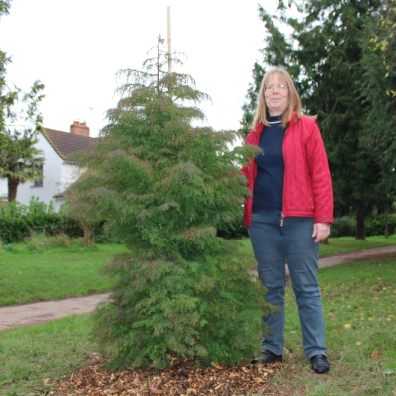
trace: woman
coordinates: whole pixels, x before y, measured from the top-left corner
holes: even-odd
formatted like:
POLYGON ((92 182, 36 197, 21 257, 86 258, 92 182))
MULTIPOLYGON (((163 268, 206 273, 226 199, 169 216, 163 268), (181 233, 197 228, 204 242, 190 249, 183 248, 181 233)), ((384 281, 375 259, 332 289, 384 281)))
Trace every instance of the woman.
POLYGON ((251 362, 268 364, 281 361, 284 341, 284 305, 285 263, 287 263, 299 313, 305 355, 310 359, 312 369, 317 373, 325 373, 330 369, 324 337, 324 328, 321 298, 317 278, 319 243, 328 237, 333 219, 333 199, 331 178, 325 148, 317 125, 313 118, 301 114, 301 101, 290 75, 282 68, 274 68, 264 75, 260 89, 258 105, 252 131, 247 136, 246 143, 259 146, 262 151, 242 169, 252 193, 246 200, 244 220, 251 240, 258 266, 259 277, 267 289, 266 301, 278 307, 277 312, 263 319, 269 331, 263 342, 263 354, 251 362))

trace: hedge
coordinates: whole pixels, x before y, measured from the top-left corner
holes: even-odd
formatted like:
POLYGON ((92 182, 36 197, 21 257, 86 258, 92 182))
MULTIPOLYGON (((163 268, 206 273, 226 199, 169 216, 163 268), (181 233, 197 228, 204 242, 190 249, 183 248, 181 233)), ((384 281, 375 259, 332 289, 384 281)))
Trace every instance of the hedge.
MULTIPOLYGON (((372 236, 385 235, 386 227, 388 235, 394 234, 396 229, 396 214, 385 215, 383 214, 379 214, 370 216, 365 219, 365 236, 372 236)), ((332 227, 331 235, 335 237, 346 236, 356 236, 356 219, 351 216, 344 216, 336 218, 332 227)))
MULTIPOLYGON (((29 237, 33 233, 44 233, 50 236, 63 233, 72 238, 79 237, 83 235, 82 229, 77 221, 66 216, 63 210, 56 211, 51 203, 48 205, 33 198, 27 206, 16 202, 0 202, 0 240, 6 243, 21 241, 29 237)), ((386 228, 389 235, 395 234, 396 228, 396 213, 385 216, 384 214, 373 215, 367 218, 365 222, 365 228, 366 236, 384 235, 386 228)), ((355 236, 356 232, 356 221, 354 217, 350 216, 343 216, 335 219, 332 229, 331 235, 334 237, 347 236, 355 236)), ((243 237, 247 237, 247 231, 243 224, 242 216, 237 216, 232 224, 223 227, 217 231, 218 236, 229 239, 238 239, 243 237)), ((104 233, 103 228, 103 223, 98 223, 94 229, 95 240, 98 242, 109 241, 109 236, 104 233)))
POLYGON ((23 205, 16 202, 4 202, 0 204, 0 240, 6 243, 21 241, 27 238, 33 233, 44 233, 51 236, 62 233, 66 234, 71 237, 78 237, 82 236, 82 230, 78 222, 65 216, 62 210, 58 212, 54 210, 53 204, 46 205, 36 199, 32 199, 28 205, 23 205))
MULTIPOLYGON (((396 214, 387 215, 381 214, 369 216, 365 221, 365 228, 366 236, 370 236, 385 235, 385 231, 387 227, 388 236, 394 234, 396 230, 396 214)), ((350 236, 356 236, 356 221, 355 217, 349 216, 336 217, 332 227, 331 236, 335 237, 350 236)), ((242 218, 238 216, 233 223, 218 230, 218 236, 229 239, 237 239, 248 236, 246 228, 244 227, 242 218)))

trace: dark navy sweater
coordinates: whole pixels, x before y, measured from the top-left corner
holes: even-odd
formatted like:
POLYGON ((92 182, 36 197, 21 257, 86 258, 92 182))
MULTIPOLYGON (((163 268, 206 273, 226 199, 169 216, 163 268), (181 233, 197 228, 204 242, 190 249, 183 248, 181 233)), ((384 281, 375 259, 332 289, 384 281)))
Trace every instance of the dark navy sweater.
POLYGON ((283 183, 284 171, 284 166, 282 146, 285 130, 281 125, 281 121, 279 116, 274 117, 268 116, 269 126, 266 125, 260 139, 260 147, 263 151, 263 154, 259 154, 256 158, 258 168, 258 172, 253 191, 253 212, 257 212, 271 210, 282 210, 282 204, 283 183))

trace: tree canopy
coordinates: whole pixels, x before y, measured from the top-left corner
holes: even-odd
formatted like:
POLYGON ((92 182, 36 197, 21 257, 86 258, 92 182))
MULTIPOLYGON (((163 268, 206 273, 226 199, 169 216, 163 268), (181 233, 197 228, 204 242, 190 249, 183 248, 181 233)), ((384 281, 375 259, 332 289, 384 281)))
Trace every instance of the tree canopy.
POLYGON ((394 84, 394 34, 395 0, 338 1, 311 0, 307 1, 280 1, 275 15, 270 14, 262 7, 258 10, 269 34, 262 52, 263 60, 254 65, 254 81, 249 88, 247 100, 244 109, 243 127, 247 130, 252 119, 252 112, 255 107, 258 84, 267 68, 276 65, 284 66, 296 80, 306 113, 317 114, 328 152, 333 179, 336 207, 336 215, 355 214, 357 221, 357 238, 364 238, 364 218, 374 210, 383 211, 390 208, 395 197, 395 169, 394 84), (290 35, 283 34, 283 30, 290 31, 290 35), (387 193, 382 195, 385 184, 387 193))
POLYGON ((228 146, 235 140, 236 134, 231 131, 215 131, 209 127, 192 127, 192 121, 205 117, 195 104, 208 96, 194 88, 194 80, 186 74, 176 73, 169 74, 162 69, 167 62, 154 58, 146 61, 144 70, 122 70, 121 75, 125 76, 126 81, 119 90, 121 97, 116 108, 108 112, 109 125, 104 128, 100 142, 88 154, 81 157, 80 166, 89 170, 69 193, 89 187, 92 202, 107 219, 107 226, 113 234, 135 247, 140 244, 144 252, 169 258, 192 258, 210 252, 219 224, 233 220, 240 210, 246 190, 244 179, 236 165, 243 159, 241 149, 229 150, 228 146), (91 186, 97 186, 99 190, 93 190, 91 186))

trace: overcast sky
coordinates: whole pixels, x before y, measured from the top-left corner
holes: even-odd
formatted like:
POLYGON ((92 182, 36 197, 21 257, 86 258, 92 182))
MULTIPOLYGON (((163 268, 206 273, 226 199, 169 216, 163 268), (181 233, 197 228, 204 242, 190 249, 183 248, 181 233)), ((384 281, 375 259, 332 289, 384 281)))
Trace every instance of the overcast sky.
MULTIPOLYGON (((105 111, 114 106, 117 98, 114 93, 118 84, 115 75, 118 70, 125 68, 140 68, 150 48, 154 46, 159 35, 166 39, 167 28, 166 24, 167 6, 171 6, 172 36, 172 49, 186 54, 182 71, 190 74, 195 78, 198 89, 210 95, 213 101, 202 106, 207 118, 207 124, 217 129, 237 129, 242 115, 241 109, 249 84, 252 80, 252 69, 255 61, 261 58, 259 49, 263 47, 265 36, 264 24, 258 18, 258 1, 253 0, 48 0, 12 0, 10 14, 0 19, 0 48, 12 57, 12 64, 8 65, 7 80, 26 90, 36 80, 41 80, 45 85, 45 98, 41 106, 45 127, 67 131, 73 120, 86 121, 91 130, 91 135, 96 136, 105 123, 105 111)), ((275 8, 277 0, 261 0, 261 4, 271 10, 275 8)))

